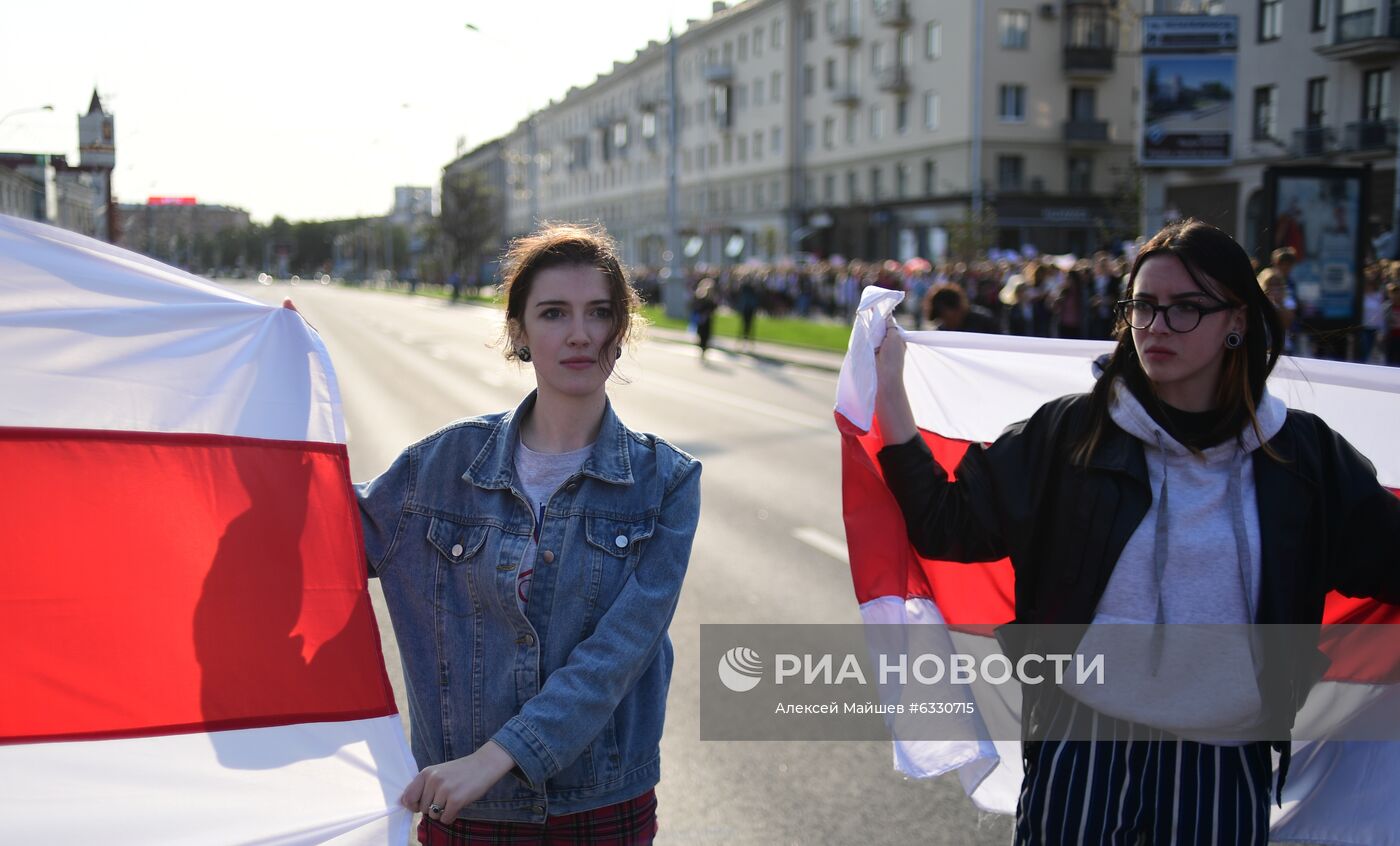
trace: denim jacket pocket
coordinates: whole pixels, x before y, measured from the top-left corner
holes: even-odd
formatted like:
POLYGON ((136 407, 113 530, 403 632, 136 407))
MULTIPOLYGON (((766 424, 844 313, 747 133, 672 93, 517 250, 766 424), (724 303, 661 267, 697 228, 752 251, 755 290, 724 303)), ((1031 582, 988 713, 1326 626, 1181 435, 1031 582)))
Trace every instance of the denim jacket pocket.
MULTIPOLYGON (((648 539, 655 533, 655 516, 649 516, 631 520, 589 515, 585 519, 585 534, 590 550, 591 572, 586 591, 593 608, 606 607, 612 603, 635 568, 648 539)), ((585 632, 591 628, 596 616, 591 612, 586 622, 585 632)))
POLYGON ((434 516, 430 522, 427 541, 437 552, 436 577, 423 580, 422 588, 429 593, 436 607, 456 616, 469 616, 474 611, 471 564, 480 559, 492 527, 488 524, 465 523, 434 516))
POLYGON ((636 520, 621 520, 610 517, 588 516, 586 520, 586 536, 588 543, 619 563, 625 563, 629 567, 633 566, 639 556, 644 541, 653 535, 655 527, 655 517, 651 516, 636 520))

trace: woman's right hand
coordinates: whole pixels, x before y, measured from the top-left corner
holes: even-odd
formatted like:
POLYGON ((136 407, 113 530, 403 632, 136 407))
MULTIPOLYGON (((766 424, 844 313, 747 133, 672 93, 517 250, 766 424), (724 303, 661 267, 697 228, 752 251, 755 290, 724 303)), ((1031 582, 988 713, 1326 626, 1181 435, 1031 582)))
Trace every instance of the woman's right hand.
POLYGON ((902 389, 902 377, 906 346, 894 317, 890 315, 886 320, 884 337, 876 349, 876 361, 878 381, 881 387, 899 385, 902 389))
POLYGON ((887 320, 884 338, 876 350, 877 391, 876 398, 876 417, 880 433, 885 444, 890 445, 906 442, 917 434, 917 428, 904 385, 903 375, 906 345, 894 317, 890 316, 887 320))

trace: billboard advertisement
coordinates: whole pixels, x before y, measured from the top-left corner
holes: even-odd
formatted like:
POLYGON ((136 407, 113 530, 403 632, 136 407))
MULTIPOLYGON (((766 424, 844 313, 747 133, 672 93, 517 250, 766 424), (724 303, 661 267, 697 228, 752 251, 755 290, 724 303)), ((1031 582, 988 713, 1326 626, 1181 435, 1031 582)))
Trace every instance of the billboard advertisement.
POLYGON ((1142 58, 1145 76, 1143 136, 1141 140, 1141 163, 1146 166, 1219 166, 1231 164, 1233 155, 1233 131, 1235 112, 1236 57, 1232 54, 1145 54, 1142 58))
POLYGON ((1339 328, 1359 321, 1359 282, 1365 244, 1363 211, 1367 202, 1367 168, 1306 167, 1302 168, 1273 167, 1265 172, 1270 228, 1265 244, 1271 248, 1290 247, 1297 253, 1298 262, 1290 277, 1292 292, 1298 303, 1299 319, 1315 328, 1339 328))

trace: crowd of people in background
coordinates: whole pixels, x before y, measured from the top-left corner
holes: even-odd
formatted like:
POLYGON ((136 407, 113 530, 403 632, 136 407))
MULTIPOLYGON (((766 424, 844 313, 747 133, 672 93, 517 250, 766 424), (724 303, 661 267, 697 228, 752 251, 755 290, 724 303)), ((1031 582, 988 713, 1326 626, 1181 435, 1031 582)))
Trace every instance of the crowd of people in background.
MULTIPOLYGON (((918 257, 905 262, 832 259, 808 263, 745 263, 722 268, 697 267, 690 277, 691 290, 704 295, 691 297, 693 325, 708 348, 711 319, 717 308, 726 306, 741 317, 741 344, 752 344, 756 315, 850 321, 866 287, 875 286, 906 292, 900 315, 913 328, 1097 340, 1111 339, 1116 325, 1115 304, 1122 299, 1131 264, 1128 257, 1101 252, 1086 258, 1071 256, 1001 257, 972 262, 932 263, 918 257)), ((1287 354, 1400 365, 1400 261, 1378 261, 1366 266, 1363 276, 1363 310, 1359 324, 1342 329, 1321 329, 1314 325, 1316 315, 1301 307, 1292 274, 1297 261, 1292 249, 1282 248, 1256 267, 1259 284, 1279 310, 1287 331, 1287 354)), ((660 276, 644 267, 636 272, 638 288, 647 301, 659 301, 660 276)))

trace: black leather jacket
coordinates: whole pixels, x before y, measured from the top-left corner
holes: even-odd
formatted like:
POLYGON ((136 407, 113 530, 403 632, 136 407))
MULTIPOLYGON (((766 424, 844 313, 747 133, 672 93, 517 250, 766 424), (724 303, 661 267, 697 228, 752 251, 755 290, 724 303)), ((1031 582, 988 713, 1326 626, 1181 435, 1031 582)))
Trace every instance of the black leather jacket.
MULTIPOLYGON (((1088 394, 1063 397, 1041 407, 1031 418, 1008 428, 993 445, 969 447, 951 483, 920 437, 882 449, 878 456, 888 485, 901 507, 912 544, 925 558, 970 562, 993 561, 1009 556, 1015 575, 1015 623, 1089 625, 1125 544, 1150 508, 1152 494, 1142 442, 1109 421, 1087 468, 1071 464, 1070 452, 1089 424, 1088 394)), ((1268 444, 1282 462, 1257 449, 1252 456, 1260 524, 1261 584, 1256 623, 1302 624, 1309 641, 1275 648, 1262 656, 1264 702, 1277 704, 1264 718, 1281 754, 1279 792, 1288 766, 1288 738, 1297 710, 1329 663, 1316 646, 1327 591, 1400 605, 1400 500, 1379 484, 1372 464, 1314 414, 1289 409, 1284 426, 1268 444)), ((1031 650, 1014 624, 997 630, 1004 649, 1013 659, 1031 650)), ((1040 716, 1033 697, 1026 697, 1023 710, 1023 738, 1034 738, 1040 716)))

